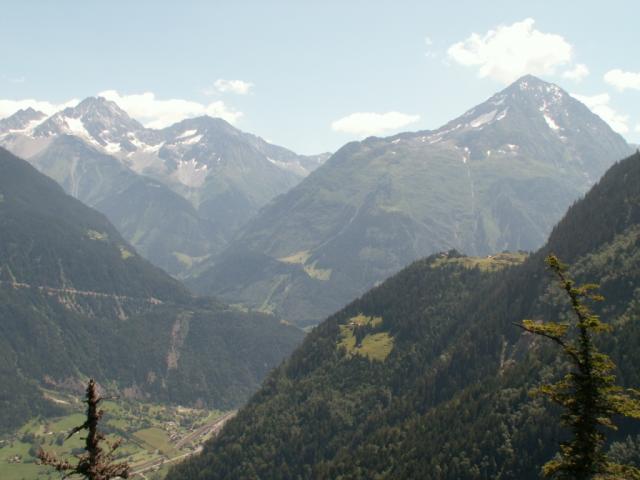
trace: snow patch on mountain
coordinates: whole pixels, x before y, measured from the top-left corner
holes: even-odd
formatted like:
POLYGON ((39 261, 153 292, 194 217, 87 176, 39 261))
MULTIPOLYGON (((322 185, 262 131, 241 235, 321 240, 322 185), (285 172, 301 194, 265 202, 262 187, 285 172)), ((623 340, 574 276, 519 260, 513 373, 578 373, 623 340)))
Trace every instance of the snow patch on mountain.
POLYGON ((309 174, 309 172, 306 168, 302 166, 298 160, 291 162, 287 162, 278 160, 267 156, 267 160, 272 164, 278 167, 278 168, 305 176, 309 174))
POLYGON ((203 185, 208 174, 208 165, 198 163, 196 159, 191 159, 189 160, 179 160, 177 167, 173 175, 176 180, 188 187, 197 188, 203 185))
POLYGON ((62 117, 62 119, 67 128, 68 133, 75 135, 81 136, 87 138, 91 138, 91 136, 86 129, 84 124, 81 118, 66 117, 62 117))
POLYGON ((165 142, 163 141, 156 144, 148 144, 140 139, 134 134, 128 134, 127 139, 137 150, 148 153, 156 153, 164 146, 165 142))
POLYGON ((564 96, 562 91, 557 85, 551 84, 547 84, 549 85, 545 85, 545 90, 547 94, 550 94, 551 99, 556 102, 558 102, 562 100, 564 96))
POLYGON ((468 164, 467 163, 470 159, 470 150, 468 147, 464 147, 463 149, 462 158, 464 164, 468 164))
POLYGON ((543 116, 548 126, 553 130, 559 130, 560 128, 557 124, 552 117, 545 113, 543 116))
POLYGON ((180 143, 184 145, 191 145, 199 143, 202 139, 204 135, 196 135, 183 139, 180 143))
POLYGON ((519 86, 520 90, 525 91, 529 89, 529 82, 525 79, 524 79, 520 81, 519 86))
MULTIPOLYGON (((539 111, 543 114, 543 118, 551 130, 557 131, 561 129, 553 117, 550 111, 549 105, 546 99, 543 102, 542 106, 540 106, 539 111)), ((559 99, 556 97, 551 97, 556 101, 559 99)))
POLYGON ((145 152, 150 153, 155 153, 159 151, 165 144, 165 142, 163 141, 159 143, 154 145, 148 145, 146 144, 142 147, 145 152))
POLYGON ((180 135, 175 138, 177 139, 181 139, 190 137, 196 134, 199 131, 196 129, 192 129, 194 130, 188 130, 184 132, 180 135))
POLYGON ((510 107, 508 107, 503 110, 496 116, 495 121, 500 121, 504 119, 507 115, 509 108, 510 107))
POLYGON ((111 154, 115 154, 121 151, 122 149, 120 143, 115 143, 107 141, 105 146, 103 147, 107 152, 111 154))
POLYGON ((142 149, 149 146, 147 144, 138 139, 135 135, 136 134, 131 134, 131 133, 127 135, 127 138, 131 143, 133 145, 138 149, 142 149))
POLYGON ((478 128, 490 122, 496 117, 497 110, 493 110, 489 112, 480 115, 470 122, 470 126, 473 128, 478 128))
POLYGON ((32 120, 22 127, 18 128, 9 129, 3 134, 19 133, 30 136, 35 128, 42 123, 46 118, 42 119, 38 119, 32 120))

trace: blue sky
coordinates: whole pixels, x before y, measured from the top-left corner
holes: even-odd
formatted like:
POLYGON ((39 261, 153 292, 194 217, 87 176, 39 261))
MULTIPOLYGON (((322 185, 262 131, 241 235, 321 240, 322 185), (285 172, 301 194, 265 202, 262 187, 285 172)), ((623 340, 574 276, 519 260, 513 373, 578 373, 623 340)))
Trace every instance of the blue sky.
POLYGON ((0 117, 29 104, 51 109, 103 92, 146 125, 161 126, 181 118, 205 113, 223 116, 240 128, 304 154, 336 149, 347 142, 370 134, 385 135, 400 131, 436 128, 495 93, 522 73, 533 73, 576 94, 629 140, 640 143, 640 61, 635 50, 640 3, 634 0, 598 2, 522 1, 317 1, 113 1, 106 2, 68 1, 51 2, 22 0, 4 3, 0 45, 0 117))

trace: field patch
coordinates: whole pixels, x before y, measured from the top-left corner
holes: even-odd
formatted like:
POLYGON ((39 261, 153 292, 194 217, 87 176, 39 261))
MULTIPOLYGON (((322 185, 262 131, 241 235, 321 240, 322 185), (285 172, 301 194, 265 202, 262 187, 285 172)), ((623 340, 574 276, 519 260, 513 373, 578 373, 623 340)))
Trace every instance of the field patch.
POLYGON ((107 241, 109 236, 105 233, 99 232, 95 230, 89 229, 86 234, 89 239, 99 241, 107 241))
POLYGON ((340 339, 338 343, 338 348, 344 348, 349 358, 356 355, 379 361, 384 361, 393 349, 394 343, 394 339, 388 332, 376 331, 383 323, 382 317, 371 317, 360 314, 349 319, 346 324, 340 326, 340 339))
POLYGON ((332 269, 322 269, 317 266, 317 260, 307 265, 307 263, 311 256, 311 253, 307 250, 300 251, 285 257, 278 258, 278 261, 289 264, 298 265, 302 266, 305 273, 311 278, 322 281, 327 281, 331 278, 332 269))
POLYGON ((520 252, 514 253, 502 253, 494 255, 490 255, 485 257, 468 257, 464 256, 458 257, 449 257, 445 254, 440 258, 436 259, 431 265, 432 268, 437 268, 453 264, 459 265, 469 269, 478 268, 484 271, 496 271, 508 267, 518 265, 524 262, 528 256, 528 254, 520 252))
POLYGON ((144 429, 134 433, 135 437, 141 440, 154 449, 166 454, 170 454, 176 452, 169 442, 169 438, 166 431, 160 428, 153 427, 151 428, 144 429))
POLYGON ((196 265, 201 263, 210 257, 210 255, 199 256, 191 256, 187 254, 180 252, 174 251, 176 252, 172 252, 175 258, 184 266, 188 268, 192 268, 196 265))
POLYGON ((332 269, 322 269, 316 267, 317 261, 315 261, 309 265, 304 265, 304 270, 308 276, 317 280, 323 281, 327 281, 331 278, 332 269))
POLYGON ((131 257, 133 257, 133 253, 126 249, 125 247, 121 246, 119 248, 121 256, 122 259, 125 260, 131 257))
POLYGON ((307 249, 303 251, 297 252, 288 256, 280 258, 278 260, 285 263, 294 264, 305 264, 308 259, 310 258, 311 254, 307 249))

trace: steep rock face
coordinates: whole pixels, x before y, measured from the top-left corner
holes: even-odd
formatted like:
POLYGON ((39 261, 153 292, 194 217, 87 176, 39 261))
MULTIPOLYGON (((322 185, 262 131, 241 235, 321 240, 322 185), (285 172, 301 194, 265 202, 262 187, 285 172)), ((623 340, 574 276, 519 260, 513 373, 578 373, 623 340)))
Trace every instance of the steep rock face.
POLYGON ((270 203, 241 232, 231 246, 212 262, 212 266, 189 283, 200 292, 214 292, 229 300, 269 309, 290 320, 303 324, 313 323, 415 259, 439 251, 453 248, 471 255, 483 255, 504 250, 531 250, 539 247, 567 207, 584 193, 615 160, 631 152, 627 143, 596 115, 555 85, 527 76, 438 130, 403 134, 388 138, 371 138, 346 145, 295 188, 270 203), (259 259, 265 270, 259 275, 242 260, 246 255, 259 259), (242 264, 240 272, 233 265, 242 264))
POLYGON ((300 340, 302 333, 267 315, 241 312, 211 299, 192 297, 182 284, 145 260, 122 237, 105 216, 65 193, 59 185, 4 149, 0 148, 0 355, 0 384, 13 386, 0 394, 0 431, 18 426, 33 415, 52 412, 53 408, 43 397, 39 387, 62 388, 81 384, 88 377, 93 377, 109 389, 158 401, 191 404, 201 403, 226 408, 240 405, 259 384, 261 380, 300 340))
MULTIPOLYGON (((638 341, 640 334, 640 153, 615 164, 583 198, 571 207, 540 250, 530 256, 507 254, 478 258, 467 257, 453 251, 419 260, 321 323, 283 365, 271 374, 261 389, 200 455, 177 467, 167 477, 172 480, 252 478, 413 478, 445 480, 481 478, 539 479, 541 465, 552 458, 566 432, 559 427, 558 412, 530 391, 567 373, 556 344, 524 333, 513 324, 526 319, 566 320, 571 305, 544 264, 544 258, 552 252, 571 265, 570 274, 579 283, 599 282, 605 301, 593 306, 614 331, 598 338, 599 347, 613 356, 621 384, 637 388, 640 382, 638 341)), ((640 432, 639 421, 621 422, 620 433, 610 432, 615 442, 640 432)))
POLYGON ((236 229, 274 197, 288 190, 326 159, 328 155, 302 156, 267 142, 256 136, 242 132, 223 120, 206 117, 185 120, 162 130, 147 129, 112 102, 100 97, 89 97, 78 104, 47 117, 40 112, 26 109, 0 121, 0 144, 31 162, 44 173, 61 183, 68 192, 107 215, 124 236, 148 259, 177 276, 183 276, 209 256, 218 253, 236 229))

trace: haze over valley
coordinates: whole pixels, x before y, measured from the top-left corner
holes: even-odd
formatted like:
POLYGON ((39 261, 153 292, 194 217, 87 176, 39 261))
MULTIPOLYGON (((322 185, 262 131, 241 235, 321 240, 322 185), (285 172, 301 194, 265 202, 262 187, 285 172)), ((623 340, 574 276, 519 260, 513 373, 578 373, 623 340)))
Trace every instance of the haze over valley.
POLYGON ((640 478, 640 153, 640 68, 627 51, 638 7, 614 0, 605 13, 587 3, 579 14, 546 1, 532 6, 508 5, 498 20, 477 4, 428 8, 418 1, 307 5, 285 1, 272 3, 154 4, 67 5, 64 11, 30 2, 7 7, 6 62, 0 69, 0 427, 0 477, 11 480, 45 478, 145 478, 157 480, 397 478, 444 479, 640 478))

